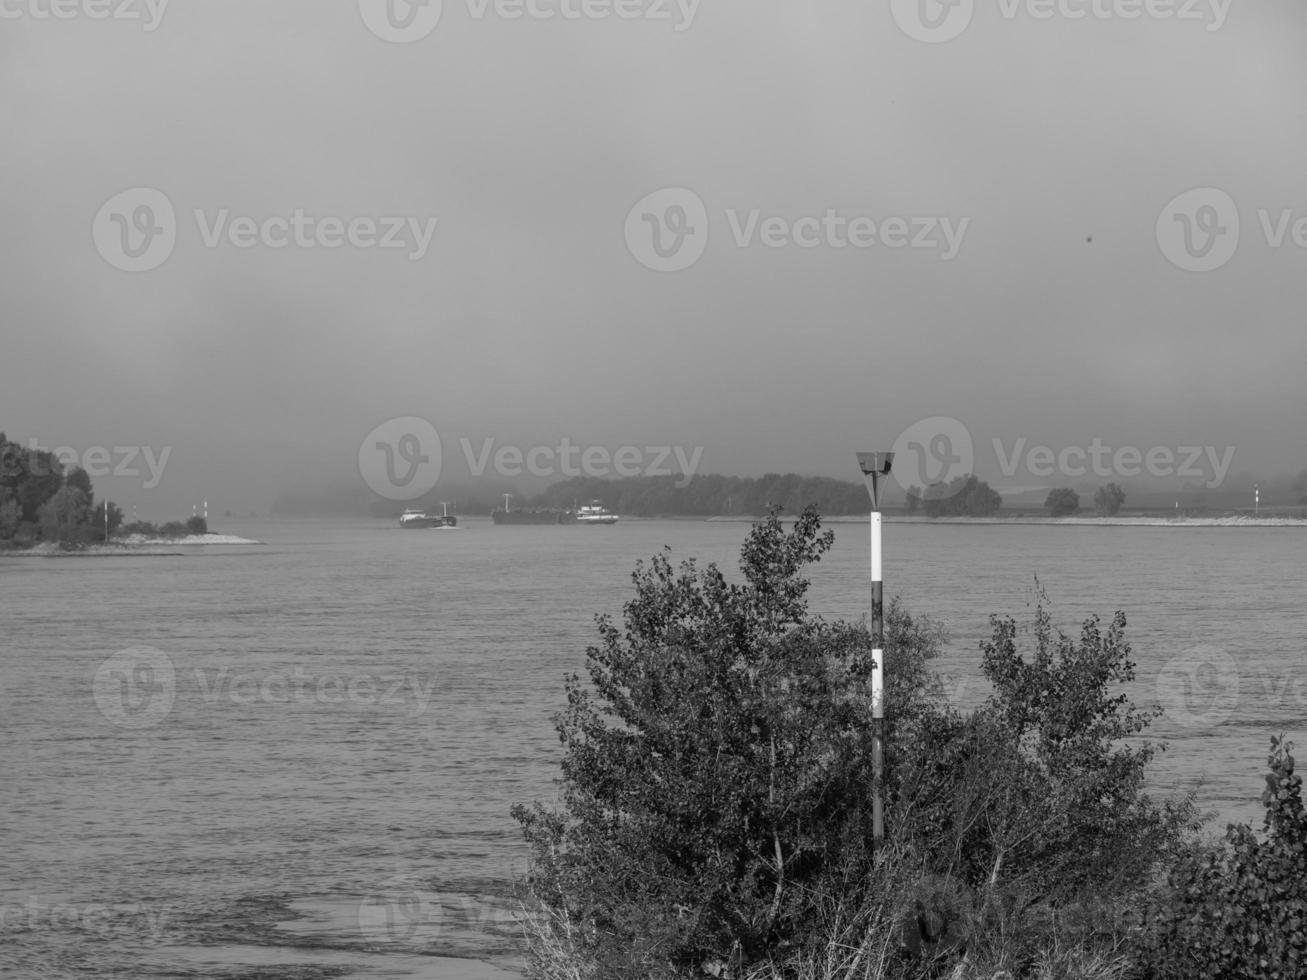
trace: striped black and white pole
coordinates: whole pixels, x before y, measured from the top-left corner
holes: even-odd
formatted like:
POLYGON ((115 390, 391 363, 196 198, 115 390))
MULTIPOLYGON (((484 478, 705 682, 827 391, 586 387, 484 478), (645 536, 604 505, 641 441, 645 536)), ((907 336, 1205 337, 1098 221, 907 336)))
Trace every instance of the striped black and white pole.
POLYGON ((873 840, 876 847, 882 843, 884 836, 883 796, 885 727, 885 702, 884 623, 882 557, 882 520, 880 494, 880 478, 889 475, 894 453, 858 453, 858 459, 869 489, 872 505, 870 517, 871 577, 871 629, 873 646, 871 683, 873 734, 872 756, 873 774, 873 840))

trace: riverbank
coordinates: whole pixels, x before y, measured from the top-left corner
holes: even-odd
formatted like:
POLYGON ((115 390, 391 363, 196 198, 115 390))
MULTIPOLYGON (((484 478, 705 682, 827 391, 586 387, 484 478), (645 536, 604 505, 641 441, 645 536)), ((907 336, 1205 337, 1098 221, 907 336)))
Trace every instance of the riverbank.
MULTIPOLYGON (((1123 517, 1103 517, 1093 516, 1056 518, 1033 516, 987 517, 950 517, 932 518, 902 515, 885 515, 884 523, 935 525, 1039 525, 1129 527, 1307 527, 1307 519, 1232 515, 1217 517, 1188 517, 1170 518, 1141 516, 1123 517)), ((824 517, 823 524, 866 523, 869 515, 824 517)), ((744 516, 708 517, 708 522, 727 522, 754 523, 761 518, 744 516)))
POLYGON ((141 535, 132 535, 114 540, 107 544, 89 544, 70 549, 66 549, 56 542, 41 542, 29 548, 5 551, 4 554, 17 557, 76 557, 99 556, 170 556, 185 554, 179 548, 235 546, 259 546, 265 542, 238 536, 211 533, 187 535, 178 537, 152 537, 141 535))

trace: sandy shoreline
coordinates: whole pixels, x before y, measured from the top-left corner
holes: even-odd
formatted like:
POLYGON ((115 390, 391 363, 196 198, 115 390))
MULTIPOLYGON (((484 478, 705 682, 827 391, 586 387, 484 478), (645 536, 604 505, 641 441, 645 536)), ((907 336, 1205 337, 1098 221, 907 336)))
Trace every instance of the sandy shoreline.
POLYGON ((187 553, 177 549, 201 546, 258 546, 264 542, 232 535, 206 534, 169 538, 152 538, 139 535, 134 535, 119 539, 110 544, 95 544, 72 550, 64 550, 56 543, 41 543, 29 549, 3 552, 4 554, 19 557, 75 557, 98 556, 175 556, 187 553))

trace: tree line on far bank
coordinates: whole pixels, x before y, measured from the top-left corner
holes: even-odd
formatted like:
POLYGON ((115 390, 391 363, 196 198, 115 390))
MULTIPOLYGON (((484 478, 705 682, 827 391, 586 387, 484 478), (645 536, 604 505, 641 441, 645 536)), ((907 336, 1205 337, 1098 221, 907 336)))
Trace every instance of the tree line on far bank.
MULTIPOLYGON (((621 478, 576 477, 552 485, 535 495, 515 494, 510 505, 514 508, 567 510, 596 499, 616 514, 633 517, 761 517, 778 507, 783 514, 798 515, 811 506, 828 517, 866 516, 870 509, 869 495, 863 483, 788 473, 753 478, 710 474, 686 478, 674 475, 621 478)), ((999 515, 1004 503, 1001 494, 972 473, 926 487, 909 486, 905 494, 896 495, 891 484, 884 511, 932 518, 984 518, 999 515)), ((471 490, 451 493, 443 490, 405 504, 382 500, 374 501, 370 508, 375 517, 393 517, 405 506, 424 506, 439 513, 441 503, 448 503, 451 513, 462 515, 487 515, 504 504, 499 492, 471 490)), ((1059 488, 1051 492, 1043 505, 1054 518, 1080 512, 1080 497, 1074 490, 1059 488)), ((1103 517, 1118 514, 1127 496, 1114 482, 1099 489, 1094 498, 1095 512, 1103 517)))
MULTIPOLYGON (((556 484, 521 505, 542 508, 567 508, 596 498, 616 513, 637 517, 676 516, 736 516, 761 517, 778 507, 783 514, 799 515, 809 506, 828 516, 860 516, 868 514, 871 504, 864 484, 793 474, 770 474, 758 479, 715 475, 696 476, 688 482, 676 477, 642 477, 614 480, 580 477, 556 484)), ((901 513, 932 518, 955 517, 983 518, 997 515, 1004 505, 1001 494, 974 474, 968 474, 927 487, 910 486, 902 498, 901 513)), ((1061 488, 1051 491, 1043 505, 1053 517, 1069 516, 1081 511, 1080 496, 1073 490, 1061 488)), ((1111 482, 1094 493, 1094 512, 1100 516, 1118 515, 1127 496, 1119 485, 1111 482)), ((893 502, 888 509, 899 509, 893 502)))

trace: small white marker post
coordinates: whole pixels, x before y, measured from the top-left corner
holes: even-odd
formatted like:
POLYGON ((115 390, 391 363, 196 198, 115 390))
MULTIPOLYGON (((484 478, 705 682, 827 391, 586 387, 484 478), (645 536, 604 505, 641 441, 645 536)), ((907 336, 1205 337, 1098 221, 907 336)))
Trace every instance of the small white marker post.
POLYGON ((885 726, 884 715, 884 626, 882 560, 882 517, 880 509, 880 477, 889 475, 895 453, 859 453, 857 457, 871 496, 872 507, 870 519, 871 569, 871 598, 873 655, 872 680, 873 739, 872 755, 873 771, 873 841, 876 848, 881 845, 884 837, 883 796, 885 726))

